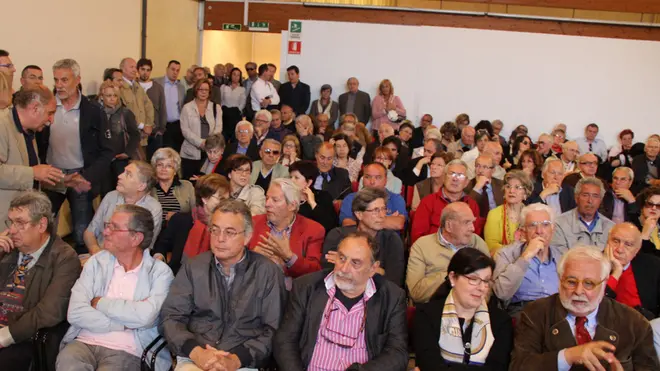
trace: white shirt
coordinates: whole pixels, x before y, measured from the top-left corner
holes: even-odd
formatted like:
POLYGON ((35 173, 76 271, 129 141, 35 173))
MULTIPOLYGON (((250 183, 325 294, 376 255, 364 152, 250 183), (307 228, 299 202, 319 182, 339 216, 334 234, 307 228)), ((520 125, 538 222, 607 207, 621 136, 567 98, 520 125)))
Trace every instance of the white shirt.
POLYGON ((150 81, 146 82, 139 82, 140 86, 145 90, 145 92, 149 90, 153 85, 153 81, 150 81))
POLYGON ((252 107, 255 112, 261 110, 261 101, 265 98, 269 96, 271 97, 271 105, 278 105, 280 102, 280 98, 277 91, 272 83, 264 81, 264 80, 260 78, 252 84, 251 93, 251 101, 252 107))
POLYGON ((600 139, 596 138, 591 144, 591 151, 589 147, 590 144, 584 136, 575 140, 579 147, 580 154, 585 154, 590 152, 594 154, 599 157, 601 161, 607 161, 608 155, 607 147, 604 141, 600 139))
POLYGON ((246 102, 246 89, 240 85, 233 89, 230 85, 223 85, 220 87, 221 93, 221 105, 228 107, 237 107, 241 112, 245 106, 246 102))

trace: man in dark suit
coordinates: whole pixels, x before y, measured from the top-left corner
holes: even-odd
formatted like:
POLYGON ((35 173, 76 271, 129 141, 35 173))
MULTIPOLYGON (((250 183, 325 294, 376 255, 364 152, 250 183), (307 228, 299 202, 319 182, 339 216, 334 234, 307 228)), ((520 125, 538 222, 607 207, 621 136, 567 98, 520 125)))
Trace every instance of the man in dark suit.
POLYGON ((432 120, 433 122, 433 117, 429 114, 424 114, 421 119, 420 126, 415 128, 413 131, 413 135, 411 141, 411 146, 410 144, 411 149, 416 148, 423 146, 424 140, 424 131, 428 126, 433 125, 432 120))
POLYGON ((354 113, 362 123, 367 124, 371 116, 371 99, 369 94, 358 89, 359 85, 359 81, 354 77, 350 77, 347 82, 348 92, 341 94, 338 99, 340 115, 343 115, 347 113, 354 113))
POLYGON ((432 156, 443 148, 443 143, 438 139, 434 138, 430 138, 424 141, 424 149, 423 156, 412 160, 407 167, 406 174, 402 180, 406 186, 413 186, 419 182, 428 178, 429 174, 429 164, 432 156))
POLYGON ((620 223, 634 220, 638 216, 640 211, 635 198, 630 189, 634 178, 634 174, 631 168, 625 167, 617 167, 612 174, 613 180, 611 184, 611 188, 607 190, 603 198, 599 212, 616 223, 620 223))
POLYGON ((366 165, 373 161, 373 151, 380 146, 385 139, 389 137, 394 136, 395 132, 393 127, 389 125, 381 125, 378 129, 377 134, 378 132, 377 139, 376 137, 372 143, 368 143, 363 157, 363 161, 366 165))
POLYGON ((65 199, 69 201, 73 224, 73 232, 76 250, 80 253, 88 252, 83 239, 83 234, 93 217, 92 201, 99 192, 107 174, 114 152, 111 143, 111 136, 106 117, 99 106, 89 101, 77 88, 81 78, 79 65, 74 59, 63 59, 54 64, 53 71, 57 101, 57 110, 55 114, 53 125, 45 127, 41 133, 37 133, 37 140, 41 162, 49 164, 60 169, 66 174, 77 174, 82 180, 79 187, 66 189, 60 188, 45 190, 52 203, 54 213, 58 213, 65 199))
POLYGON ((260 160, 259 151, 256 141, 253 137, 253 131, 254 133, 253 125, 247 121, 241 121, 236 126, 235 132, 237 140, 236 142, 232 142, 228 144, 224 151, 219 165, 216 167, 215 172, 226 176, 224 167, 227 160, 230 156, 237 153, 246 155, 248 157, 254 162, 260 160))
MULTIPOLYGON (((590 153, 586 153, 581 155, 578 159, 577 169, 578 171, 567 175, 562 182, 562 187, 567 185, 573 187, 574 187, 580 179, 587 177, 595 177, 598 169, 598 158, 594 154, 590 153)), ((608 183, 601 179, 606 185, 608 183)))
POLYGON ((287 68, 287 74, 289 81, 281 85, 279 92, 281 104, 285 104, 291 107, 296 115, 301 115, 306 113, 309 107, 311 94, 309 85, 304 83, 299 80, 299 68, 294 65, 287 68))
POLYGON ((660 366, 653 342, 653 334, 650 323, 635 310, 605 296, 606 286, 604 282, 610 274, 610 261, 594 246, 578 246, 570 249, 563 256, 558 266, 560 283, 559 293, 525 305, 515 329, 514 346, 509 370, 516 371, 584 370, 588 369, 627 370, 659 370, 660 366))
POLYGON ((180 122, 180 116, 186 92, 182 82, 178 80, 181 64, 175 60, 171 60, 168 64, 165 76, 153 79, 163 87, 164 91, 166 127, 163 136, 163 146, 172 148, 179 152, 184 139, 181 131, 180 122))
POLYGON ((324 142, 317 149, 315 153, 315 158, 320 174, 313 183, 313 189, 322 190, 328 192, 333 200, 342 199, 351 192, 352 187, 348 172, 346 169, 335 167, 333 164, 335 153, 334 146, 328 142, 324 142))
POLYGON ((644 147, 644 154, 637 155, 633 160, 632 164, 632 168, 635 174, 634 184, 632 188, 633 194, 638 195, 645 187, 652 186, 656 186, 660 185, 660 179, 658 176, 660 172, 660 142, 655 138, 648 138, 644 147), (654 168, 654 173, 649 170, 654 168))
POLYGON ((165 104, 165 95, 163 86, 158 82, 151 80, 151 76, 153 65, 151 59, 142 58, 137 62, 138 74, 138 82, 145 91, 151 101, 154 108, 154 125, 153 130, 148 139, 147 152, 147 159, 150 160, 154 152, 163 146, 163 135, 166 129, 167 116, 165 104))
POLYGON ((488 215, 489 211, 501 205, 504 202, 503 181, 492 177, 493 172, 496 164, 491 156, 482 154, 475 161, 475 178, 471 180, 466 189, 466 193, 478 203, 480 212, 480 218, 485 219, 488 215))
POLYGON ((612 263, 612 271, 607 282, 606 295, 637 310, 648 319, 651 320, 660 316, 660 258, 639 252, 642 245, 641 233, 634 224, 626 222, 614 226, 610 231, 604 253, 612 263))
POLYGON ((577 206, 575 200, 573 187, 568 185, 561 185, 562 178, 564 177, 564 167, 561 160, 554 158, 550 158, 543 164, 542 175, 543 181, 535 183, 535 186, 531 196, 526 199, 525 204, 542 203, 550 206, 557 215, 570 210, 577 206))

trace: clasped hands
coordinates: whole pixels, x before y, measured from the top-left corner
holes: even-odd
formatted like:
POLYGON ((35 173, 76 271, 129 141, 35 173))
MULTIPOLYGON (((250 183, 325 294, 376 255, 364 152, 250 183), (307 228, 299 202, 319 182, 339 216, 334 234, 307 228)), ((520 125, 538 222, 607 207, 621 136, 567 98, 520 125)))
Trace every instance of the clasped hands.
POLYGON ((190 353, 190 357, 193 362, 204 371, 235 371, 241 368, 241 363, 236 355, 225 351, 219 350, 207 344, 204 348, 198 346, 190 353))

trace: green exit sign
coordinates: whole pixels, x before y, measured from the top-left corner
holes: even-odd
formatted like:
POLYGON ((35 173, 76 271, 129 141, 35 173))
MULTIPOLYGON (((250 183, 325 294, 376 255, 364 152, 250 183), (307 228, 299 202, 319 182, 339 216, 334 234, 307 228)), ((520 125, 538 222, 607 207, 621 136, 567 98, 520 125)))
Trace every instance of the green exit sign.
POLYGON ((242 28, 241 24, 227 23, 223 23, 223 27, 222 28, 223 30, 234 31, 241 31, 242 29, 242 28))
POLYGON ((269 31, 269 22, 249 22, 249 30, 252 31, 265 31, 265 32, 269 31))

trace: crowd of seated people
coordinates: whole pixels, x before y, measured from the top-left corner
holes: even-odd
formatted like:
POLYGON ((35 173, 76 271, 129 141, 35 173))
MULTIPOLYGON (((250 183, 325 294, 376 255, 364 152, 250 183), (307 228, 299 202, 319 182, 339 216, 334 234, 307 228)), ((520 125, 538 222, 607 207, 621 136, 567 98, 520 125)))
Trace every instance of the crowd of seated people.
POLYGON ((600 137, 597 123, 586 124, 583 137, 569 139, 566 125, 560 124, 532 140, 525 125, 518 125, 507 138, 503 121, 472 120, 466 112, 435 125, 433 115, 423 114, 418 128, 406 117, 405 96, 395 95, 395 81, 383 79, 373 99, 353 76, 347 80, 347 91, 333 101, 330 85, 320 86, 321 98, 312 102, 304 73, 296 66, 287 67, 287 83, 275 80, 276 65, 247 63, 244 72, 228 63, 216 65, 212 71, 196 65, 183 72, 175 59, 164 67, 164 76, 151 79, 152 62, 125 58, 106 72, 97 97, 85 97, 79 84, 85 72, 73 58, 53 63, 54 92, 44 85, 42 68, 32 65, 21 70, 21 88, 10 90, 15 68, 8 53, 0 49, 0 364, 27 371, 44 358, 50 369, 203 370, 408 370, 412 352, 418 370, 660 370, 660 136, 653 135, 635 144, 635 132, 622 130, 611 147, 600 137), (45 354, 34 350, 48 336, 57 346, 45 354), (71 215, 71 236, 59 237, 58 228, 71 215))

